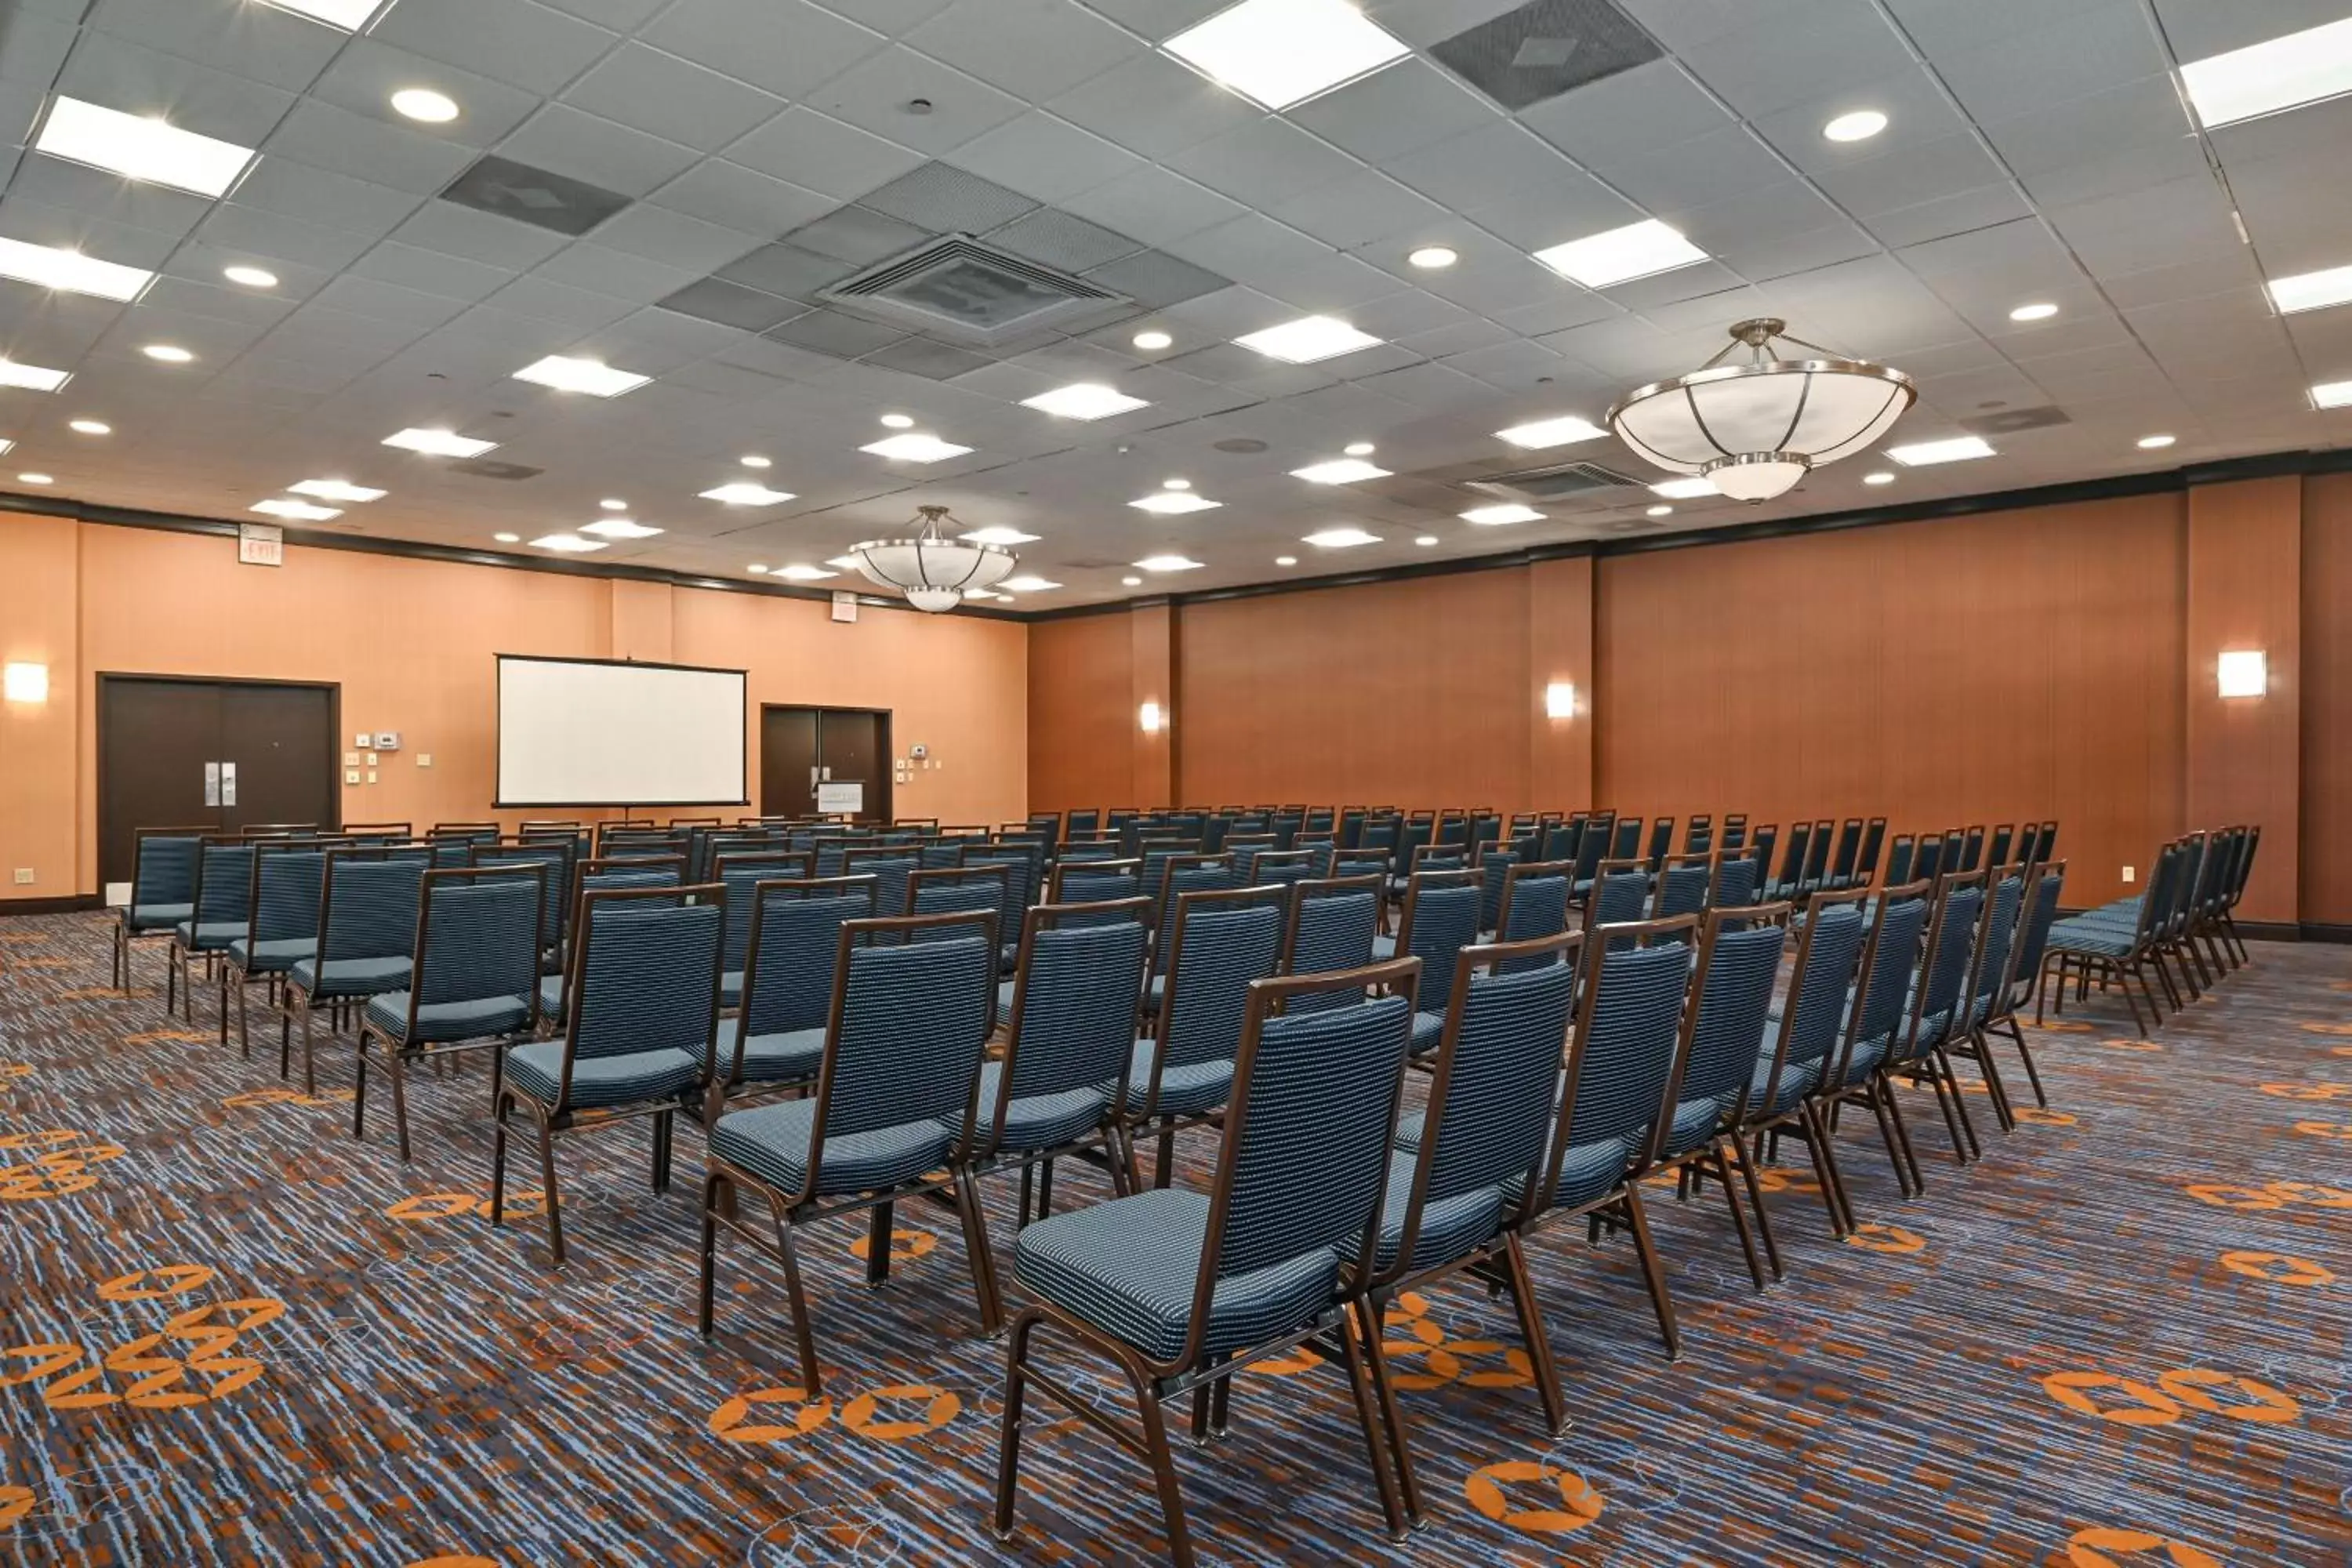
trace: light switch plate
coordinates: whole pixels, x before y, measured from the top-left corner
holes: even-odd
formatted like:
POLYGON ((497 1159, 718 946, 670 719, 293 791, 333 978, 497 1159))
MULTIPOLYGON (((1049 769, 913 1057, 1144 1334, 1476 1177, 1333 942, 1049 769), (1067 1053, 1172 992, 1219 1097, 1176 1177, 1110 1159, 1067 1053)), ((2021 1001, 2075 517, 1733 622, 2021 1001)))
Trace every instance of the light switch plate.
POLYGON ((377 784, 377 772, 371 768, 366 774, 366 782, 370 784, 377 784))
POLYGON ((431 753, 419 753, 416 760, 419 767, 430 768, 433 764, 433 757, 431 753))
POLYGON ((373 751, 366 754, 366 764, 371 768, 378 766, 380 762, 378 754, 373 751))
POLYGON ((15 869, 14 878, 16 885, 31 885, 35 883, 36 876, 34 868, 18 868, 15 869))
POLYGON ((364 750, 373 743, 372 732, 363 731, 358 733, 354 736, 353 744, 355 748, 364 750))
POLYGON ((361 781, 360 773, 355 769, 347 769, 344 777, 346 785, 357 785, 361 781))

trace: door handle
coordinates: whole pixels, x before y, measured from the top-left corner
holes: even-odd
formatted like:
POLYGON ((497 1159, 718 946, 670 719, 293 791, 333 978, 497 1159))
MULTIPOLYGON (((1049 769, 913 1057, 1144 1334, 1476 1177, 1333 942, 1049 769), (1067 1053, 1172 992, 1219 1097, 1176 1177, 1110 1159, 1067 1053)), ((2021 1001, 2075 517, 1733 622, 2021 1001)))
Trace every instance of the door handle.
POLYGON ((205 762, 204 804, 207 806, 217 807, 222 805, 222 764, 217 762, 205 762))
POLYGON ((221 775, 221 799, 219 804, 226 807, 235 807, 237 803, 237 764, 233 762, 224 762, 220 764, 221 775))

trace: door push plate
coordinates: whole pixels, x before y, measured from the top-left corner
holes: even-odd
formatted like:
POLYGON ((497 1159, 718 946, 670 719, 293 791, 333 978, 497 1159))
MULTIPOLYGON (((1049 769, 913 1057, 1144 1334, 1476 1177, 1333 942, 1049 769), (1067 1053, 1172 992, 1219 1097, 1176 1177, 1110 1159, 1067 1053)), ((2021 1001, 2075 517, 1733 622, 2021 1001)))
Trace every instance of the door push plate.
POLYGON ((216 762, 208 762, 204 764, 205 772, 205 805, 211 807, 216 807, 222 805, 221 793, 222 786, 221 774, 222 764, 216 762))
POLYGON ((226 807, 235 807, 237 804, 237 765, 233 762, 220 763, 220 805, 226 807))

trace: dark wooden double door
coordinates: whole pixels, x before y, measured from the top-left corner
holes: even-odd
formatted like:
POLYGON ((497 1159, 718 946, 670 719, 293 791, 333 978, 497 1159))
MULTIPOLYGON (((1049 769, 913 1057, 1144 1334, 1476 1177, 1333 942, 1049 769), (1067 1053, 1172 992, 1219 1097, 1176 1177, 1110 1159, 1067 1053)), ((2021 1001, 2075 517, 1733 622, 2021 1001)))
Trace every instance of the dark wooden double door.
POLYGON ((893 814, 890 718, 889 711, 768 704, 761 710, 761 813, 765 816, 808 816, 817 811, 819 784, 856 783, 864 785, 862 820, 890 821, 893 814))
POLYGON ((341 797, 338 783, 339 689, 324 684, 233 681, 103 674, 99 677, 97 721, 100 877, 105 883, 129 882, 132 874, 135 831, 147 826, 202 826, 226 833, 269 823, 339 826, 341 797))

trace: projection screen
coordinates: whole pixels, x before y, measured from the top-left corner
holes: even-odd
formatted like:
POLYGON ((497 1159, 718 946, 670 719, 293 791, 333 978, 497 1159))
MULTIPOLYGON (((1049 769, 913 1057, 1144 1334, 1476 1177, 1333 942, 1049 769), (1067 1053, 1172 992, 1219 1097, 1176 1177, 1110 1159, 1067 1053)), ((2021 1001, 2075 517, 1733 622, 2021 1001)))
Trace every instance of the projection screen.
POLYGON ((634 662, 498 655, 498 807, 748 805, 746 674, 741 670, 634 662))

